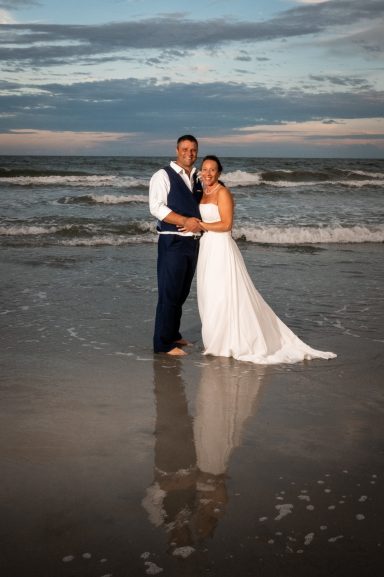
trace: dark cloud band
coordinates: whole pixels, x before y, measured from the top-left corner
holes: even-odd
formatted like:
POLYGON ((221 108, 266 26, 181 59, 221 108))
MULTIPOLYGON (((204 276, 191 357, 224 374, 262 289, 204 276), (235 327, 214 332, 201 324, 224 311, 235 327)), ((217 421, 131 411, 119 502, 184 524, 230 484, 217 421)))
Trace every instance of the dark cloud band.
POLYGON ((180 17, 162 17, 136 21, 109 23, 97 25, 19 24, 0 24, 0 32, 3 46, 0 50, 0 60, 12 60, 33 62, 37 65, 44 65, 62 63, 67 59, 115 53, 135 49, 179 49, 190 50, 198 48, 214 48, 226 43, 241 42, 249 43, 317 34, 332 26, 348 26, 355 22, 365 20, 375 22, 384 15, 384 3, 380 0, 335 0, 322 3, 302 6, 288 10, 265 22, 230 22, 224 19, 205 21, 187 20, 180 17))

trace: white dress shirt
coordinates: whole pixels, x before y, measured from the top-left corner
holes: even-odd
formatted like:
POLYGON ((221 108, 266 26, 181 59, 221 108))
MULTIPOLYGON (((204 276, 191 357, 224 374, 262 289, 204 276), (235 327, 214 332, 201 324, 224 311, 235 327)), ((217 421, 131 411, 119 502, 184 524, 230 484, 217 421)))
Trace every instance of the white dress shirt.
MULTIPOLYGON (((167 206, 168 196, 170 189, 170 183, 168 174, 163 168, 154 173, 150 181, 149 190, 149 206, 151 214, 160 221, 164 220, 168 214, 173 211, 167 206)), ((195 167, 192 168, 190 175, 188 175, 184 169, 175 162, 171 160, 170 165, 175 172, 179 174, 192 193, 193 187, 193 175, 196 171, 195 167)), ((169 231, 165 231, 160 234, 180 234, 184 236, 191 236, 193 233, 177 233, 169 231)))

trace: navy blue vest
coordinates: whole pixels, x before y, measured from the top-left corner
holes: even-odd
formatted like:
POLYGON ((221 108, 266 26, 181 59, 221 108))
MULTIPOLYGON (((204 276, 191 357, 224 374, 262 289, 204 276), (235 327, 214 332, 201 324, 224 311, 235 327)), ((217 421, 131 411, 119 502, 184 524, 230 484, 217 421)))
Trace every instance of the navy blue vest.
MULTIPOLYGON (((186 217, 195 217, 200 219, 199 203, 203 194, 202 185, 198 179, 195 171, 193 178, 193 188, 192 192, 185 183, 182 177, 170 166, 165 166, 164 169, 168 175, 170 183, 170 189, 168 194, 167 205, 173 212, 180 214, 186 217)), ((160 231, 178 232, 177 226, 163 221, 158 221, 157 230, 160 231)))

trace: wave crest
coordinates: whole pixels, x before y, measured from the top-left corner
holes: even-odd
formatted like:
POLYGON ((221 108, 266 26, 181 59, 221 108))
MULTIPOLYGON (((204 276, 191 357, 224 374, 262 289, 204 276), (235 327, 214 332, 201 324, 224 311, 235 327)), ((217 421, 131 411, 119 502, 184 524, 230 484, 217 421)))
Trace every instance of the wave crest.
POLYGON ((148 188, 149 183, 149 179, 138 179, 130 176, 108 175, 56 175, 32 176, 0 176, 0 183, 11 185, 26 187, 43 187, 47 186, 54 187, 70 186, 99 188, 103 187, 126 188, 139 188, 143 187, 148 188))
POLYGON ((341 227, 272 227, 245 227, 235 228, 233 232, 233 237, 238 240, 244 240, 248 242, 262 244, 279 244, 284 245, 289 244, 302 245, 306 244, 371 243, 380 243, 384 242, 384 227, 370 227, 363 226, 341 227))
POLYGON ((58 200, 58 203, 63 204, 89 204, 87 205, 100 204, 111 205, 118 204, 141 203, 148 203, 148 196, 144 195, 118 195, 99 195, 91 194, 89 195, 84 195, 76 197, 68 196, 62 198, 58 200))
POLYGON ((384 173, 359 170, 346 170, 334 169, 312 170, 298 170, 278 169, 267 171, 254 172, 256 173, 239 170, 223 174, 222 178, 225 184, 230 188, 257 186, 267 186, 284 188, 293 187, 316 186, 320 183, 323 185, 341 185, 347 187, 384 186, 384 173))

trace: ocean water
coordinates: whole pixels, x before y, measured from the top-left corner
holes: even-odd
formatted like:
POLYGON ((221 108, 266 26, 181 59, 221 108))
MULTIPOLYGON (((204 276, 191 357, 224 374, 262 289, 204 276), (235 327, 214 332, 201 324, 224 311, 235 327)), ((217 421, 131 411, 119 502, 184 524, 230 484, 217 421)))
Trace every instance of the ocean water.
POLYGON ((152 355, 152 337, 156 300, 156 226, 148 210, 148 185, 151 174, 168 160, 163 158, 4 157, 0 159, 0 379, 3 424, 0 445, 3 487, 3 553, 6 577, 126 575, 158 574, 181 577, 207 574, 223 577, 264 575, 329 575, 377 575, 382 562, 382 537, 377 520, 382 517, 382 484, 384 296, 383 161, 224 158, 224 180, 236 196, 235 234, 254 284, 281 319, 311 347, 337 352, 337 359, 268 367, 203 356, 195 284, 183 310, 183 334, 195 343, 183 360, 152 355), (204 457, 208 474, 200 475, 192 447, 204 457), (222 461, 223 474, 209 476, 209 461, 222 461), (177 557, 174 549, 178 533, 182 537, 177 557))
MULTIPOLYGON (((144 157, 0 157, 0 245, 18 247, 55 246, 115 246, 133 243, 156 243, 155 222, 148 210, 148 185, 152 173, 170 161, 166 158, 144 157)), ((337 243, 382 243, 384 239, 384 160, 227 158, 223 158, 224 171, 222 178, 235 195, 236 215, 233 235, 235 239, 249 243, 283 245, 307 245, 337 243)))
MULTIPOLYGON (((13 364, 14 355, 31 347, 69 347, 75 351, 89 349, 111 354, 130 353, 140 357, 152 351, 152 332, 156 298, 156 261, 157 243, 156 224, 148 209, 148 183, 153 172, 169 161, 165 158, 99 157, 1 157, 0 162, 0 322, 3 327, 3 352, 7 350, 13 364)), ((256 287, 277 314, 296 334, 313 347, 341 353, 338 344, 332 345, 333 338, 344 337, 384 343, 384 205, 383 200, 384 160, 353 160, 225 158, 223 179, 233 192, 236 204, 234 234, 256 287)), ((197 343, 200 338, 200 325, 197 308, 196 288, 194 283, 183 313, 184 332, 197 343)))

